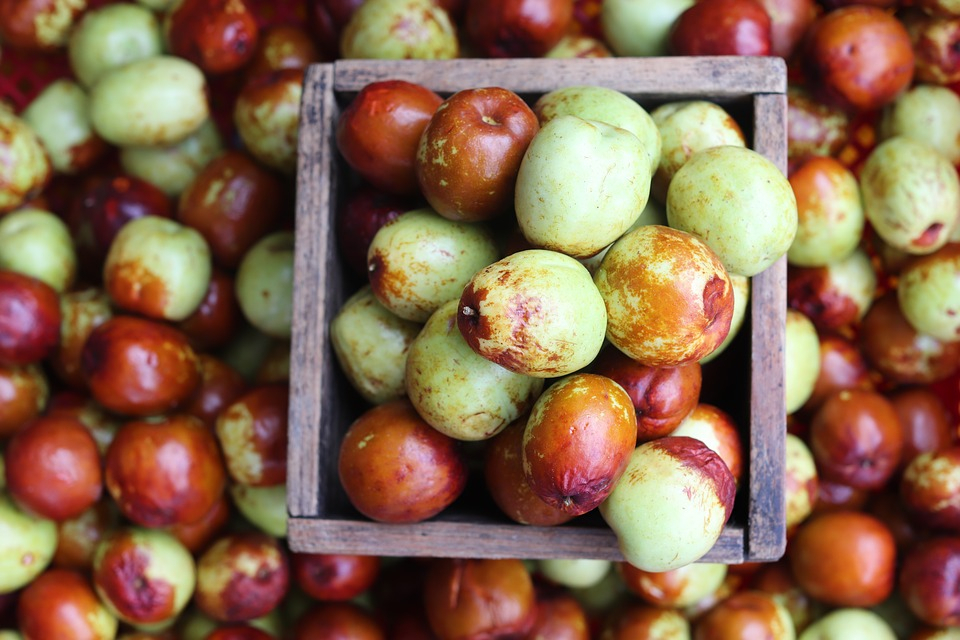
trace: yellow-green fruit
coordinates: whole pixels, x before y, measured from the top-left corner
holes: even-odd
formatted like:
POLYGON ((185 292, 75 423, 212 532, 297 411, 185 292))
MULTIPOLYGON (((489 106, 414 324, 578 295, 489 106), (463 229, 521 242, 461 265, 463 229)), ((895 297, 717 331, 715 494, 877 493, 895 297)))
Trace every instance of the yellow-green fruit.
POLYGON ((0 218, 0 268, 15 271, 41 280, 59 292, 67 291, 74 281, 77 269, 77 258, 69 229, 59 217, 47 211, 36 209, 21 209, 0 218))
POLYGON ((820 371, 820 361, 819 338, 813 323, 799 311, 788 308, 786 322, 785 351, 785 376, 786 414, 791 414, 799 409, 811 396, 820 371))
POLYGON ((237 300, 244 315, 252 325, 267 335, 278 338, 289 338, 291 334, 293 307, 294 236, 292 232, 280 231, 264 237, 249 250, 242 260, 237 272, 235 283, 237 300))
POLYGON ((693 563, 671 570, 668 577, 660 572, 651 572, 623 567, 620 572, 629 577, 628 582, 633 592, 640 596, 642 600, 658 607, 667 608, 684 608, 694 606, 721 588, 728 574, 728 565, 716 563, 693 563), (664 584, 669 584, 672 588, 664 589, 664 584))
POLYGON ((121 165, 126 172, 149 182, 171 197, 177 196, 189 186, 204 167, 223 151, 223 142, 213 120, 208 120, 195 131, 182 140, 171 145, 151 146, 134 146, 120 148, 119 158, 121 165))
POLYGON ((884 109, 880 127, 881 136, 885 139, 894 136, 901 135, 932 146, 949 161, 954 164, 960 163, 960 96, 947 87, 921 84, 913 87, 884 109))
POLYGON ((458 57, 459 45, 456 31, 446 11, 431 0, 367 0, 358 7, 342 31, 340 39, 340 52, 344 59, 450 59, 458 57))
POLYGON ((68 47, 69 62, 74 74, 81 84, 88 88, 92 87, 100 77, 110 70, 138 60, 160 55, 164 50, 159 23, 153 12, 133 4, 118 3, 104 6, 89 11, 85 14, 71 34, 68 47))
POLYGON ((948 342, 960 340, 960 243, 950 243, 931 255, 921 257, 910 263, 901 271, 897 287, 897 292, 901 310, 909 323, 919 332, 948 342))
POLYGON ((388 309, 402 318, 423 323, 444 303, 459 296, 464 286, 476 272, 498 259, 499 255, 493 236, 487 228, 477 224, 447 220, 428 207, 404 213, 379 229, 371 242, 368 252, 368 275, 374 295, 388 309))
POLYGON ((818 474, 813 456, 809 448, 804 441, 789 432, 786 436, 786 481, 785 485, 786 503, 786 527, 788 531, 805 520, 812 513, 818 494, 818 474))
POLYGON ((517 221, 524 236, 532 245, 580 258, 593 256, 619 237, 639 218, 648 200, 651 174, 649 152, 637 136, 624 129, 570 115, 559 115, 545 124, 533 138, 522 160, 516 181, 515 206, 517 221))
POLYGON ((667 103, 651 112, 651 116, 657 126, 661 136, 661 149, 660 160, 652 180, 651 190, 653 197, 664 203, 672 178, 694 153, 709 148, 719 146, 746 146, 744 135, 738 124, 728 112, 718 105, 711 102, 697 100, 667 103))
POLYGON ((28 584, 45 570, 51 561, 57 546, 58 537, 57 526, 54 521, 32 516, 18 508, 5 493, 0 493, 0 594, 11 593, 28 584))
POLYGON ((669 34, 673 25, 682 13, 694 4, 695 0, 605 0, 601 5, 601 25, 605 40, 619 56, 663 56, 668 54, 668 46, 669 34))
POLYGON ((54 170, 63 173, 74 173, 88 167, 106 147, 93 131, 89 116, 88 97, 81 87, 71 80, 61 79, 51 83, 24 109, 21 116, 33 129, 41 140, 49 155, 54 170))
POLYGON ((551 581, 569 588, 588 588, 598 584, 607 576, 613 564, 608 560, 592 559, 577 559, 559 558, 541 560, 536 564, 540 572, 551 581))
POLYGON ((30 126, 5 106, 0 105, 0 155, 16 159, 16 162, 0 162, 0 214, 19 207, 28 199, 38 194, 50 178, 52 169, 50 160, 40 140, 30 126))
POLYGON ((483 440, 493 436, 530 409, 544 387, 543 379, 514 373, 476 354, 463 338, 457 325, 459 299, 453 299, 441 306, 431 317, 411 345, 406 362, 406 391, 415 409, 426 422, 442 433, 459 440, 483 440))
POLYGON ((693 155, 674 176, 667 195, 667 215, 670 226, 690 233, 702 239, 718 256, 728 271, 749 277, 764 271, 788 251, 796 235, 798 224, 797 203, 790 183, 771 161, 753 150, 734 146, 721 146, 703 150, 693 155))
POLYGON ((229 487, 229 492, 234 504, 247 521, 266 533, 275 537, 284 538, 287 534, 287 523, 288 517, 286 503, 286 484, 267 487, 256 487, 234 484, 229 487))
POLYGON ((118 146, 143 145, 165 145, 180 141, 198 129, 209 117, 205 79, 200 69, 186 60, 172 56, 157 56, 136 61, 106 72, 90 90, 90 114, 93 127, 102 138, 118 146))
POLYGON ((542 126, 551 120, 562 115, 572 115, 588 120, 602 122, 631 132, 640 140, 651 162, 651 171, 655 171, 659 163, 661 143, 658 127, 648 112, 628 95, 610 88, 589 85, 567 87, 548 92, 538 99, 533 108, 542 126))
POLYGON ((397 317, 377 301, 369 286, 365 286, 344 303, 331 323, 330 330, 331 343, 340 366, 352 386, 370 403, 377 404, 402 397, 405 393, 405 369, 410 347, 422 328, 422 324, 397 317))
POLYGON ((897 636, 889 625, 877 614, 865 609, 853 608, 841 608, 832 611, 816 621, 799 635, 799 640, 896 640, 897 636))
POLYGON ((482 356, 514 372, 539 377, 559 377, 581 369, 593 361, 603 344, 607 318, 604 302, 587 269, 575 259, 557 252, 535 249, 515 253, 479 271, 466 285, 461 296, 458 323, 461 333, 473 350, 482 356))
POLYGON ((952 164, 932 147, 903 136, 894 136, 874 148, 861 170, 860 183, 866 217, 876 232, 887 244, 912 254, 930 254, 946 243, 957 221, 960 208, 960 181, 952 164))

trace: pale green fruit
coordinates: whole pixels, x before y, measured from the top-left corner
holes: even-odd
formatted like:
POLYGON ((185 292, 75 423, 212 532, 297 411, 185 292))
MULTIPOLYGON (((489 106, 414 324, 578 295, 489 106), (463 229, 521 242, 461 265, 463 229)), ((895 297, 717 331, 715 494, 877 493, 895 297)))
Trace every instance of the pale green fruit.
POLYGON ((28 584, 45 570, 51 561, 57 546, 58 539, 57 526, 54 521, 33 516, 23 511, 13 503, 7 494, 0 492, 0 594, 11 593, 28 584))
POLYGON ((817 498, 818 474, 813 456, 805 442, 796 436, 788 433, 786 437, 786 461, 785 465, 786 473, 785 489, 786 499, 786 527, 788 531, 802 522, 811 514, 817 498))
POLYGON ((29 125, 4 105, 0 103, 0 153, 7 157, 16 158, 15 162, 0 162, 0 214, 20 206, 30 197, 36 196, 46 184, 51 174, 51 162, 43 145, 37 135, 29 125))
POLYGON ((210 114, 206 94, 206 82, 200 69, 184 59, 172 56, 155 56, 135 61, 108 71, 92 86, 90 94, 90 116, 95 131, 107 141, 119 146, 144 145, 168 145, 182 140, 195 131, 207 120, 210 114))
POLYGON ((602 517, 615 533, 625 561, 640 569, 653 572, 673 570, 700 560, 716 543, 732 511, 735 492, 735 482, 732 474, 720 458, 702 443, 692 438, 669 436, 641 444, 634 451, 623 474, 610 495, 599 507, 602 517), (690 456, 695 456, 699 464, 692 464, 690 456))
POLYGON ((608 310, 607 337, 614 346, 638 362, 651 366, 676 365, 700 359, 716 349, 728 335, 733 312, 734 299, 730 279, 715 253, 700 239, 688 233, 657 225, 640 226, 621 237, 607 253, 593 278, 608 310))
POLYGON ((547 58, 557 58, 561 59, 611 57, 612 53, 601 40, 582 34, 567 34, 549 51, 542 57, 547 58))
POLYGON ((883 139, 901 135, 926 144, 934 148, 953 164, 960 164, 960 96, 945 87, 934 85, 916 85, 903 94, 893 103, 885 108, 880 126, 880 134, 883 139))
POLYGON ((229 488, 229 492, 234 504, 247 521, 269 535, 280 538, 285 538, 287 534, 287 525, 288 517, 286 501, 286 484, 267 487, 258 487, 236 484, 232 484, 229 488))
POLYGON ((914 254, 926 254, 934 252, 946 243, 956 222, 960 205, 960 182, 952 164, 932 147, 902 136, 894 136, 874 148, 861 170, 860 183, 866 217, 880 237, 892 247, 914 254))
POLYGON ((847 298, 857 310, 857 321, 861 320, 867 312, 873 302, 877 284, 877 277, 869 256, 863 249, 858 248, 847 257, 823 267, 825 271, 824 278, 827 282, 832 296, 847 298))
POLYGON ((694 4, 696 0, 603 0, 601 7, 601 25, 605 40, 619 56, 667 56, 669 35, 673 25, 682 13, 694 4))
POLYGON ((0 268, 15 271, 39 279, 61 293, 69 289, 75 279, 77 268, 77 259, 70 231, 60 218, 49 212, 37 209, 21 209, 0 218, 0 268))
POLYGON ((157 12, 163 12, 169 10, 172 6, 175 0, 136 0, 137 4, 157 12))
POLYGON ((454 439, 472 441, 490 438, 529 410, 543 389, 544 379, 514 373, 476 354, 463 338, 457 325, 459 299, 453 299, 441 306, 431 317, 411 345, 406 361, 405 379, 407 395, 420 416, 435 429, 454 439))
POLYGON ((88 97, 81 87, 71 80, 61 79, 51 83, 24 109, 21 116, 34 130, 48 152, 54 170, 63 173, 74 173, 85 168, 98 148, 105 148, 94 132, 89 118, 88 97))
POLYGON ((660 160, 651 182, 651 195, 664 203, 672 178, 694 153, 708 148, 720 146, 746 146, 745 138, 738 124, 726 110, 712 102, 697 100, 667 103, 654 110, 651 115, 661 135, 661 149, 660 160))
POLYGON ((94 578, 95 591, 106 608, 119 619, 142 629, 153 629, 164 628, 172 623, 189 602, 194 592, 196 584, 196 567, 192 556, 187 548, 172 534, 163 530, 138 527, 124 527, 108 532, 95 549, 92 560, 94 576, 99 572, 105 558, 112 556, 119 566, 130 567, 132 574, 123 578, 134 585, 136 576, 145 581, 165 583, 173 593, 172 606, 167 617, 161 620, 151 621, 140 620, 119 610, 128 602, 115 602, 114 598, 119 596, 125 599, 130 595, 123 590, 106 589, 94 578), (143 561, 143 565, 133 566, 134 555, 143 561), (115 556, 118 552, 126 562, 115 556))
POLYGON ((250 248, 243 258, 236 274, 235 289, 238 302, 244 315, 253 326, 268 335, 277 338, 290 338, 292 328, 294 273, 294 234, 288 231, 277 231, 263 238, 250 248))
POLYGON ((798 218, 796 199, 787 179, 773 163, 755 151, 737 146, 723 146, 706 149, 693 155, 676 174, 670 185, 667 198, 667 215, 670 226, 698 236, 715 251, 728 271, 750 277, 765 270, 787 252, 797 232, 798 218))
POLYGON ((787 253, 789 264, 804 267, 814 267, 823 266, 845 258, 859 246, 865 224, 865 218, 857 179, 851 171, 833 159, 817 157, 800 166, 791 176, 790 181, 797 195, 798 211, 798 227, 796 236, 787 253))
POLYGON ((571 86, 548 92, 538 99, 533 108, 542 126, 560 115, 572 115, 588 120, 602 122, 631 132, 640 140, 651 162, 651 171, 655 171, 659 163, 661 143, 658 127, 646 110, 628 95, 609 88, 597 86, 571 86))
POLYGON ((341 368, 352 386, 370 403, 378 404, 402 397, 405 393, 404 374, 410 346, 422 328, 421 324, 400 318, 381 305, 374 296, 369 286, 365 286, 346 301, 330 324, 330 340, 341 368))
POLYGON ((88 88, 92 87, 100 77, 110 70, 135 61, 160 55, 164 51, 159 22, 153 12, 136 5, 119 3, 106 5, 86 13, 71 34, 68 47, 69 62, 74 74, 81 84, 88 88))
POLYGON ((787 309, 784 358, 785 362, 785 381, 786 411, 788 415, 798 410, 811 396, 820 371, 819 337, 813 324, 804 314, 792 309, 787 309))
POLYGON ((19 632, 11 630, 0 630, 0 640, 24 640, 22 635, 19 632))
POLYGON ((431 0, 367 0, 355 11, 341 33, 340 40, 341 57, 348 59, 451 59, 458 57, 459 45, 455 28, 447 12, 431 0))
POLYGON ((699 360, 700 365, 706 364, 713 360, 726 350, 739 333, 746 317, 749 306, 751 282, 749 278, 728 272, 733 291, 734 302, 730 328, 726 337, 716 349, 699 360))
POLYGON ((800 635, 798 640, 896 640, 897 636, 889 625, 878 615, 868 610, 855 608, 839 608, 829 613, 813 623, 800 635))
POLYGON ((637 137, 628 131, 603 123, 562 114, 544 124, 529 145, 520 166, 516 182, 515 201, 516 217, 523 235, 534 246, 559 252, 575 257, 588 257, 597 253, 621 236, 640 216, 648 200, 651 174, 648 151, 637 137))
POLYGON ((607 319, 604 302, 587 269, 573 258, 557 252, 533 249, 515 253, 479 271, 462 290, 458 322, 460 331, 473 350, 482 356, 514 372, 539 377, 559 377, 581 369, 593 361, 603 345, 607 319))
POLYGON ((538 562, 539 572, 552 581, 568 588, 588 588, 599 584, 611 570, 612 563, 606 560, 592 559, 564 559, 543 559, 538 562))
POLYGON ((128 146, 120 149, 119 161, 126 172, 149 182, 171 197, 177 196, 191 184, 202 169, 223 151, 223 144, 220 134, 212 120, 207 120, 195 131, 182 140, 171 145, 151 146, 128 146))
POLYGON ((402 318, 423 323, 444 303, 459 296, 464 286, 476 272, 498 259, 499 255, 494 238, 485 226, 472 223, 452 221, 444 218, 431 209, 425 208, 407 212, 380 228, 374 237, 368 251, 368 273, 374 295, 388 309, 402 318))
POLYGON ((569 588, 571 593, 577 600, 588 614, 592 615, 608 613, 615 605, 628 595, 627 589, 618 571, 608 571, 598 583, 589 587, 580 588, 576 587, 569 588))
POLYGON ((103 275, 105 288, 117 306, 150 317, 176 322, 184 320, 196 310, 206 295, 212 274, 212 259, 207 241, 196 230, 169 219, 155 216, 144 216, 130 221, 122 227, 111 244, 104 263, 103 275), (158 295, 158 288, 162 289, 162 295, 158 295))
POLYGON ((911 262, 901 272, 897 287, 897 292, 901 310, 910 325, 919 332, 948 342, 960 340, 960 243, 950 243, 934 253, 911 262))

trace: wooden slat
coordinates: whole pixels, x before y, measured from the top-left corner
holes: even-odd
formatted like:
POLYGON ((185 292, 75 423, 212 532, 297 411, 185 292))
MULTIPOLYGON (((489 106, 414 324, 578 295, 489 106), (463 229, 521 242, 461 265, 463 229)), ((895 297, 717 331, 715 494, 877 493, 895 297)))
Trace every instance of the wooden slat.
POLYGON ((757 93, 782 93, 786 91, 785 63, 780 57, 724 57, 606 58, 567 60, 525 59, 494 60, 470 59, 435 61, 405 60, 376 62, 352 60, 340 60, 335 63, 335 91, 340 92, 356 92, 371 82, 389 79, 404 79, 422 84, 440 93, 450 93, 464 88, 496 85, 508 88, 518 93, 543 93, 562 86, 585 84, 605 86, 631 94, 641 92, 652 98, 694 96, 718 98, 741 97, 757 93))
MULTIPOLYGON (((753 344, 751 370, 750 490, 746 556, 751 561, 771 561, 782 557, 786 545, 784 488, 786 416, 784 380, 785 327, 787 302, 786 289, 786 257, 782 257, 777 263, 753 278, 754 295, 752 305, 753 344)), ((786 100, 785 94, 755 95, 754 102, 754 145, 785 174, 787 169, 786 100)))
POLYGON ((296 294, 294 298, 290 371, 290 388, 288 470, 288 511, 296 517, 321 514, 319 453, 324 440, 320 427, 322 411, 321 402, 325 395, 324 367, 318 366, 323 350, 322 344, 328 322, 323 297, 329 279, 326 268, 329 257, 331 210, 335 195, 331 189, 331 172, 334 167, 333 130, 328 125, 336 106, 333 91, 333 68, 331 64, 311 65, 306 74, 301 107, 298 154, 298 175, 295 240, 294 283, 296 294))
MULTIPOLYGON (((402 549, 402 556, 441 556, 445 557, 542 559, 547 558, 585 558, 623 561, 615 536, 611 530, 602 528, 540 527, 492 523, 470 525, 458 522, 428 522, 406 525, 377 523, 353 520, 324 520, 291 518, 288 525, 288 539, 292 550, 297 552, 383 555, 402 549)), ((726 528, 715 546, 701 561, 731 564, 743 562, 743 529, 731 526, 726 528)))

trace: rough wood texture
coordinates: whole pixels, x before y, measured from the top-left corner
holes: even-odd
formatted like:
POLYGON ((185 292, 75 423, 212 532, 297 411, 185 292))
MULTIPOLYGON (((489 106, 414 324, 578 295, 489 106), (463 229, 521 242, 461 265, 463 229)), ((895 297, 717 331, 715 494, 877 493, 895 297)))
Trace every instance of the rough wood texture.
MULTIPOLYGON (((577 84, 601 85, 621 90, 649 107, 668 100, 700 98, 732 105, 755 149, 786 169, 786 71, 781 59, 731 57, 727 58, 680 58, 565 60, 345 61, 311 67, 306 78, 300 131, 295 278, 296 293, 291 364, 290 442, 288 476, 289 544, 296 551, 411 556, 517 557, 524 558, 572 557, 621 559, 614 535, 606 527, 574 523, 551 529, 509 523, 489 502, 466 497, 432 521, 410 525, 387 525, 368 521, 350 508, 337 479, 336 462, 343 433, 362 409, 338 367, 327 339, 329 322, 356 284, 338 261, 332 219, 345 176, 332 138, 340 107, 369 82, 391 78, 408 79, 444 93, 475 86, 503 86, 532 99, 545 91, 577 84)), ((726 374, 734 395, 745 397, 742 410, 736 408, 751 450, 735 516, 704 561, 731 563, 774 560, 782 555, 785 543, 783 491, 785 419, 783 389, 783 349, 786 306, 786 269, 784 260, 752 280, 750 320, 732 358, 734 377, 726 374)))

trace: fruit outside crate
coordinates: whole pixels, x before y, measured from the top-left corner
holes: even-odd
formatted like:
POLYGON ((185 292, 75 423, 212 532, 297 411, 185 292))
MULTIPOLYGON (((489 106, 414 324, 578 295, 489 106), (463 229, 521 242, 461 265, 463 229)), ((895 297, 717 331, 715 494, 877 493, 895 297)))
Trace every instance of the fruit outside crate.
MULTIPOLYGON (((343 433, 365 407, 340 371, 328 339, 328 325, 347 297, 362 285, 338 257, 333 214, 354 178, 335 148, 334 131, 340 112, 367 83, 389 79, 402 79, 421 84, 444 96, 469 87, 502 86, 531 101, 551 90, 572 85, 602 85, 628 94, 649 110, 665 102, 699 99, 720 103, 738 120, 750 146, 786 171, 786 69, 782 59, 738 57, 686 58, 546 60, 346 61, 312 66, 307 73, 301 112, 298 167, 297 228, 288 465, 289 544, 295 551, 411 556, 622 559, 614 534, 594 512, 558 527, 533 527, 514 523, 501 514, 475 476, 462 496, 437 517, 413 525, 383 524, 366 519, 350 506, 337 477, 337 460, 343 433)), ((786 300, 786 262, 783 258, 751 280, 750 314, 739 336, 722 356, 705 366, 702 401, 716 403, 735 416, 750 451, 734 514, 714 548, 701 561, 729 563, 775 560, 785 549, 784 468, 785 449, 784 360, 786 300)))

